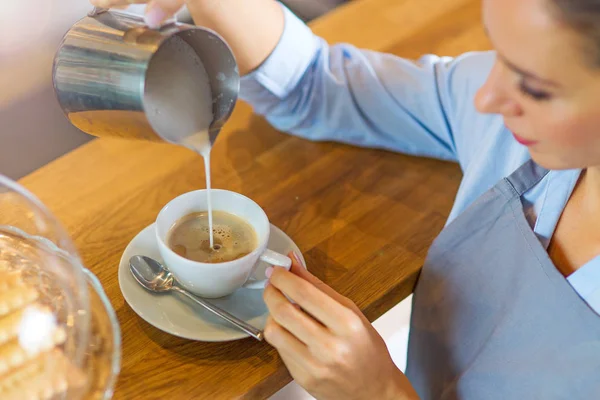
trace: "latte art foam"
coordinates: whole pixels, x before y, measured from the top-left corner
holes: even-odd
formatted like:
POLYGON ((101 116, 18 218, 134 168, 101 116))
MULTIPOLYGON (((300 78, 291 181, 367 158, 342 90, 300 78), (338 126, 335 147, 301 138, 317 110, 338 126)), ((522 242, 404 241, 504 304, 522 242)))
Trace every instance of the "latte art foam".
POLYGON ((241 218, 223 211, 213 211, 213 230, 214 246, 211 248, 208 212, 193 213, 184 217, 174 224, 167 237, 167 243, 174 252, 185 258, 195 261, 209 263, 220 263, 235 260, 241 258, 255 250, 258 244, 257 234, 252 226, 241 218))

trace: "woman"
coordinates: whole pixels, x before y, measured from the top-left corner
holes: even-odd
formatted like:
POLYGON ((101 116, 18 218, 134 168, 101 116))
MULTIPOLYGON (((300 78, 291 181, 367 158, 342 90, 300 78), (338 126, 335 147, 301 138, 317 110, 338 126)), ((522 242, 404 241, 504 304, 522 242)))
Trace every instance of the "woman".
MULTIPOLYGON (((415 292, 406 377, 395 367, 381 338, 355 306, 296 265, 292 272, 271 269, 271 284, 264 293, 271 315, 265 338, 277 349, 296 381, 319 399, 591 399, 600 397, 600 258, 600 235, 596 227, 600 225, 600 6, 599 0, 485 0, 483 19, 497 52, 467 54, 452 60, 429 56, 415 63, 389 55, 360 50, 348 45, 328 46, 295 17, 273 0, 188 0, 195 21, 219 31, 232 46, 245 76, 241 95, 276 127, 313 140, 332 140, 458 161, 465 174, 447 227, 433 243, 415 292), (284 295, 298 303, 295 307, 284 295)), ((148 9, 148 23, 156 24, 180 7, 182 0, 155 0, 148 9)), ((125 3, 121 0, 95 1, 105 6, 125 3)))

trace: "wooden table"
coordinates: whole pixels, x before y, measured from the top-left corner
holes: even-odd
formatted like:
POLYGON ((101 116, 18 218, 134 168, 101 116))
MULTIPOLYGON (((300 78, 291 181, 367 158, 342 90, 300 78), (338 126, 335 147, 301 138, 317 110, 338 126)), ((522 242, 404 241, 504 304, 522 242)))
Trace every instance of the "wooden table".
MULTIPOLYGON (((287 232, 304 252, 310 270, 340 292, 354 300, 370 319, 374 320, 411 293, 430 243, 443 226, 461 176, 459 169, 453 164, 330 143, 311 143, 276 131, 244 104, 240 104, 216 145, 213 154, 213 181, 216 187, 237 191, 254 199, 263 206, 273 222, 287 232)), ((143 228, 153 222, 159 211, 172 197, 205 186, 201 157, 175 146, 99 138, 24 178, 20 181, 42 199, 61 220, 78 245, 85 264, 99 277, 119 317, 123 336, 122 371, 115 395, 115 399, 198 399, 267 398, 291 380, 276 352, 267 344, 248 339, 224 344, 200 343, 179 339, 159 331, 139 318, 125 302, 118 287, 117 270, 119 259, 128 242, 143 228)), ((356 0, 313 23, 314 30, 331 42, 344 41, 372 49, 415 58, 427 52, 452 56, 468 50, 489 48, 479 21, 479 0, 411 0, 356 0)))

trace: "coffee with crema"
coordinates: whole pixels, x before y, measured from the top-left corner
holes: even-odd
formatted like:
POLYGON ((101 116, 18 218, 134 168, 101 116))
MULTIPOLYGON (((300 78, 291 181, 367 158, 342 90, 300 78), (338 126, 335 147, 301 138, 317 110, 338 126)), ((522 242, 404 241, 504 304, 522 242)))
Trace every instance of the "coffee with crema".
POLYGON ((235 260, 243 257, 255 250, 258 245, 257 235, 253 227, 245 220, 232 214, 221 211, 213 211, 213 224, 214 246, 210 246, 210 233, 208 213, 204 212, 192 213, 182 218, 172 226, 167 236, 167 243, 170 249, 181 256, 190 260, 206 263, 221 263, 235 260))

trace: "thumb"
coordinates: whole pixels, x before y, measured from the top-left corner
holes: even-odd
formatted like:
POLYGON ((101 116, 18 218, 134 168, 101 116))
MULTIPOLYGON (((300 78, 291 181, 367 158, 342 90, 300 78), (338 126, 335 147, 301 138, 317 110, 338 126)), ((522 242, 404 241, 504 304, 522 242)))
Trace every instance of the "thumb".
POLYGON ((299 255, 294 252, 290 252, 288 256, 292 259, 292 265, 290 271, 291 272, 301 278, 309 282, 328 294, 331 295, 334 291, 330 288, 322 281, 310 272, 308 270, 304 265, 299 255))
POLYGON ((145 21, 148 26, 153 29, 159 28, 164 21, 174 15, 183 7, 185 0, 152 0, 148 5, 146 10, 145 21))
POLYGON ((307 269, 304 265, 300 257, 297 253, 292 251, 293 252, 289 252, 288 256, 292 261, 292 265, 289 271, 296 275, 314 283, 314 279, 316 279, 307 269))
POLYGON ((352 310, 364 320, 368 323, 368 322, 360 310, 353 301, 337 292, 331 287, 307 270, 304 266, 299 256, 294 252, 290 252, 289 256, 292 260, 292 266, 290 270, 292 273, 307 281, 326 294, 344 306, 352 310))

